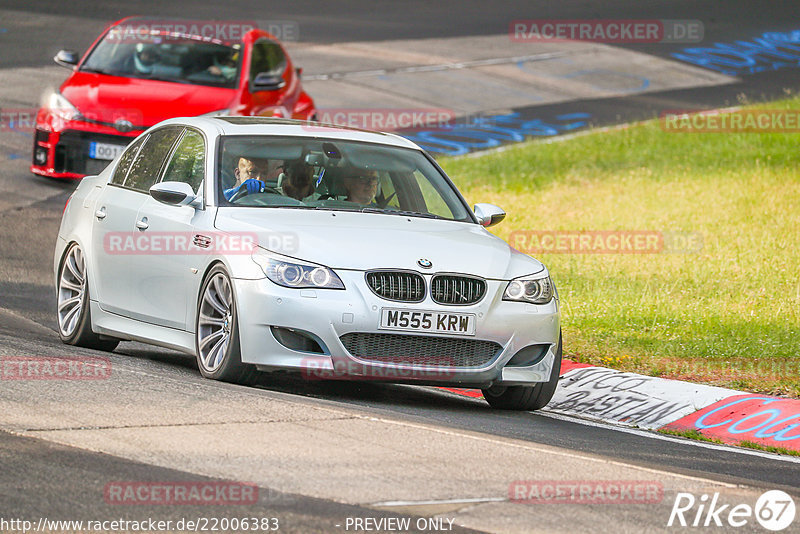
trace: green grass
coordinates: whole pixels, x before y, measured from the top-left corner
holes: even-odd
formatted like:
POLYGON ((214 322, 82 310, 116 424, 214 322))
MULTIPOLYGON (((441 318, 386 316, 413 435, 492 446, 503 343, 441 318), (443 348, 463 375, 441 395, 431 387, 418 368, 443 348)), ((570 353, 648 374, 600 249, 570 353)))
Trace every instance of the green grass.
POLYGON ((724 445, 725 443, 719 439, 706 436, 694 429, 682 431, 680 430, 664 429, 660 429, 656 431, 662 434, 680 437, 724 445))
MULTIPOLYGON (((664 377, 694 380, 739 389, 800 397, 800 134, 755 133, 739 134, 666 133, 656 120, 624 129, 594 132, 556 143, 528 142, 501 152, 481 156, 444 159, 441 163, 470 202, 492 202, 506 209, 509 217, 491 230, 506 240, 514 230, 635 230, 696 232, 703 236, 703 248, 697 253, 659 254, 536 254, 548 266, 561 295, 566 356, 581 361, 664 377)), ((759 106, 770 109, 800 109, 800 97, 759 106)))
MULTIPOLYGON (((686 431, 667 429, 660 429, 656 431, 663 434, 719 444, 726 444, 722 440, 707 436, 695 429, 685 430, 686 431)), ((800 456, 800 451, 779 447, 763 445, 752 441, 744 440, 736 443, 737 446, 778 454, 794 456, 800 456)))
POLYGON ((794 456, 800 456, 800 451, 785 448, 781 447, 769 446, 765 446, 755 442, 745 440, 738 443, 738 445, 744 447, 778 454, 782 454, 794 456))

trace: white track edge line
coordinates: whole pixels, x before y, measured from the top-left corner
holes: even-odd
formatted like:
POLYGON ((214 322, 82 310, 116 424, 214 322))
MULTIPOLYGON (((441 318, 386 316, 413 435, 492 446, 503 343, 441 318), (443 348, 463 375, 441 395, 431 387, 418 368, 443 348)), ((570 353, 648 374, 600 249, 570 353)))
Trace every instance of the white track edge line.
POLYGON ((578 417, 547 411, 537 411, 532 413, 554 419, 595 427, 602 428, 654 439, 684 444, 726 452, 755 456, 792 463, 800 463, 800 457, 781 455, 729 445, 723 445, 686 438, 675 437, 659 433, 655 431, 642 430, 600 421, 593 421, 578 417))

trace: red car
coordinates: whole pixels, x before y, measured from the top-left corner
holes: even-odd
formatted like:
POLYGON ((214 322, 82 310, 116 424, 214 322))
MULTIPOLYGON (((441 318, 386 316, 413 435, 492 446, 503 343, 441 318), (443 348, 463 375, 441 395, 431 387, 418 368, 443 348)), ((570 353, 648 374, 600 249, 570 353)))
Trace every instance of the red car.
POLYGON ((199 31, 196 24, 165 24, 155 19, 131 17, 112 24, 92 45, 81 59, 76 52, 61 50, 54 59, 60 65, 70 68, 74 71, 37 113, 31 172, 57 178, 78 178, 100 172, 133 138, 152 125, 171 117, 205 115, 257 115, 316 120, 315 102, 301 89, 300 70, 295 68, 285 50, 275 37, 263 30, 237 23, 214 23, 200 29, 216 28, 218 35, 209 35, 209 31, 199 31))

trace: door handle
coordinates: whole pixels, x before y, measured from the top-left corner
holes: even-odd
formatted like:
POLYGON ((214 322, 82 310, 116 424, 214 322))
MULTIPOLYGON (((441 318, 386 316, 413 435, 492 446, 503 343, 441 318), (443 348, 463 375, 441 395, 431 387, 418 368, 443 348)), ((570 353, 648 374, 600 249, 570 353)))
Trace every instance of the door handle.
POLYGON ((136 222, 136 227, 140 230, 145 230, 149 228, 149 222, 148 224, 147 219, 146 217, 136 222))
POLYGON ((102 207, 95 212, 95 217, 100 220, 104 219, 106 216, 106 208, 102 207))

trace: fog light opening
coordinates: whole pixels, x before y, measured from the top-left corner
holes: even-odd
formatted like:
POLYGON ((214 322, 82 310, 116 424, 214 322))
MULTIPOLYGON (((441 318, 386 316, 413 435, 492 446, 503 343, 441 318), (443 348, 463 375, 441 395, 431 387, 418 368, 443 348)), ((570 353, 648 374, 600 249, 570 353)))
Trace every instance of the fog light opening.
POLYGON ((46 147, 36 147, 34 154, 34 163, 37 165, 45 165, 47 161, 48 152, 46 147))
POLYGON ((270 329, 274 337, 279 343, 285 347, 295 351, 322 354, 326 353, 323 349, 319 341, 310 333, 290 328, 272 326, 270 329))
POLYGON ((540 345, 529 345, 520 350, 510 359, 506 365, 506 367, 526 367, 534 365, 540 362, 545 357, 549 345, 545 344, 540 345))

